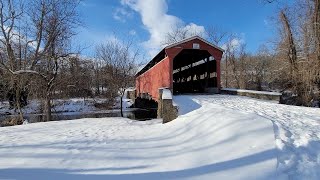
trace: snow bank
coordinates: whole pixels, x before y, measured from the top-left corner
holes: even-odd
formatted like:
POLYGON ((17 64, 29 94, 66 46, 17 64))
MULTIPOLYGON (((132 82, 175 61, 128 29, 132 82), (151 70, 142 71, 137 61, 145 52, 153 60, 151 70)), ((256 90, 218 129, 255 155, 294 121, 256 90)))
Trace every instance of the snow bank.
MULTIPOLYGON (((27 106, 22 109, 23 112, 26 113, 30 114, 31 113, 39 113, 40 111, 39 109, 40 105, 40 101, 34 100, 33 101, 29 101, 27 106)), ((8 101, 2 101, 4 102, 0 102, 0 115, 3 114, 16 114, 19 112, 15 112, 15 110, 14 109, 10 109, 10 106, 8 101)))
POLYGON ((71 98, 73 99, 61 100, 62 99, 54 100, 54 101, 52 110, 55 112, 86 112, 98 110, 94 107, 95 101, 94 99, 88 99, 84 100, 83 98, 71 98))
POLYGON ((51 122, 30 124, 20 126, 0 128, 0 179, 134 179, 220 179, 272 179, 276 176, 277 158, 277 152, 275 148, 273 128, 271 121, 255 113, 249 113, 223 106, 219 103, 214 103, 215 99, 221 96, 175 96, 174 100, 179 106, 183 113, 174 121, 162 125, 161 120, 155 120, 142 122, 121 118, 83 119, 68 121, 51 122))
MULTIPOLYGON (((52 111, 55 112, 87 112, 99 110, 93 105, 96 103, 101 103, 107 100, 105 99, 98 98, 94 99, 90 98, 85 100, 82 98, 73 98, 69 99, 57 99, 53 100, 52 106, 52 111)), ((30 100, 32 101, 28 101, 28 105, 26 107, 22 108, 23 113, 28 114, 34 114, 41 113, 41 101, 39 100, 30 100)), ((14 109, 9 109, 10 107, 8 100, 3 102, 0 102, 0 115, 3 114, 17 114, 14 109)))

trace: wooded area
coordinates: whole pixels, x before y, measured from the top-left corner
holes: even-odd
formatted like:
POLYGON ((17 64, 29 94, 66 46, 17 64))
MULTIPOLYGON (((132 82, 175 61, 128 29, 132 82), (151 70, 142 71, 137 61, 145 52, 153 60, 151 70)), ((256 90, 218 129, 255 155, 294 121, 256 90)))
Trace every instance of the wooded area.
POLYGON ((276 91, 282 92, 285 99, 283 103, 308 106, 319 106, 320 70, 320 58, 319 54, 320 50, 319 31, 320 33, 319 19, 320 9, 319 0, 297 0, 289 5, 284 5, 279 1, 267 1, 267 3, 278 3, 279 9, 277 16, 273 17, 277 33, 273 41, 261 46, 259 52, 253 55, 246 53, 244 43, 237 47, 232 46, 232 40, 227 41, 225 56, 224 71, 223 75, 224 77, 224 87, 234 87, 234 88, 276 91))

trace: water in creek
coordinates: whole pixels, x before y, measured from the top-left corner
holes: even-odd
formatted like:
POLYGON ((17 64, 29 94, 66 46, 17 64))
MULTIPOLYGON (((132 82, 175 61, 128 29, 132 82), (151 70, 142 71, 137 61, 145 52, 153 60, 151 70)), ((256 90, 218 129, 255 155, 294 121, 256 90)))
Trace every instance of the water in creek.
MULTIPOLYGON (((87 112, 79 112, 57 113, 53 113, 52 116, 52 121, 67 120, 79 119, 84 118, 94 118, 115 117, 121 117, 121 113, 120 110, 111 110, 113 111, 109 111, 87 112)), ((153 119, 157 117, 157 110, 155 109, 130 109, 132 110, 127 110, 123 111, 123 113, 124 117, 135 120, 144 121, 153 119)), ((46 118, 44 114, 26 114, 25 113, 24 118, 28 120, 29 123, 44 122, 46 118)), ((3 121, 14 117, 17 115, 3 115, 5 116, 0 116, 0 121, 3 121)))

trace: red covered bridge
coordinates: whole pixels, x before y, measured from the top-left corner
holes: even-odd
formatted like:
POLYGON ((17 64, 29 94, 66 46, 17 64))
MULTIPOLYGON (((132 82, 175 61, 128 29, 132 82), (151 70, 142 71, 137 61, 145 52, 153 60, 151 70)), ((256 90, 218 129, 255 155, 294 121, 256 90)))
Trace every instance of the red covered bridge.
POLYGON ((136 75, 136 90, 138 97, 143 94, 153 98, 154 100, 158 100, 159 92, 159 88, 169 88, 174 94, 187 93, 200 93, 204 92, 211 93, 220 93, 220 63, 224 50, 197 36, 195 36, 170 45, 161 50, 142 70, 140 70, 136 75))

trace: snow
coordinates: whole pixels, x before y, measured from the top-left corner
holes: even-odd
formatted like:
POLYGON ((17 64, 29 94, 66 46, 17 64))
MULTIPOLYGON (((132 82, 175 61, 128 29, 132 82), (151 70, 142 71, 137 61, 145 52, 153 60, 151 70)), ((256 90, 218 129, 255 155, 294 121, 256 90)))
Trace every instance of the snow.
POLYGON ((19 71, 14 71, 13 74, 15 74, 15 75, 27 73, 40 75, 40 73, 36 71, 32 70, 17 70, 19 71))
MULTIPOLYGON (((100 103, 106 100, 107 99, 102 99, 98 98, 94 99, 90 98, 85 100, 82 98, 73 98, 69 99, 54 99, 52 105, 53 105, 52 110, 54 112, 88 112, 98 110, 98 109, 94 107, 95 102, 100 102, 100 103)), ((39 100, 30 100, 29 102, 28 100, 28 104, 26 107, 22 108, 22 111, 26 114, 34 114, 41 113, 41 101, 39 100)), ((17 114, 14 109, 9 109, 9 106, 10 108, 9 102, 5 101, 4 102, 0 102, 0 115, 3 114, 17 114)))
POLYGON ((137 89, 134 87, 130 87, 126 89, 124 94, 127 94, 128 91, 135 91, 137 89))
MULTIPOLYGON (((124 98, 122 100, 122 109, 126 109, 130 107, 134 104, 134 101, 130 99, 124 98)), ((120 109, 120 98, 118 99, 116 105, 112 108, 119 109, 120 109)))
MULTIPOLYGON (((134 104, 134 101, 130 99, 124 97, 122 100, 122 109, 126 109, 130 107, 134 104)), ((116 97, 116 101, 114 106, 112 107, 115 109, 120 109, 121 105, 120 103, 121 99, 119 96, 117 99, 116 97)))
POLYGON ((276 92, 261 91, 249 90, 242 89, 226 88, 222 88, 222 90, 237 92, 244 92, 256 94, 272 95, 280 96, 283 94, 276 92))
MULTIPOLYGON (((130 87, 126 89, 124 93, 125 97, 124 95, 122 102, 123 108, 124 109, 131 107, 134 103, 134 101, 128 97, 127 98, 128 92, 134 91, 137 90, 133 87, 130 87)), ((121 99, 117 100, 120 101, 120 100, 121 99)), ((120 104, 119 102, 118 104, 120 104)))
POLYGON ((293 106, 271 103, 270 101, 256 100, 251 98, 236 96, 216 96, 215 98, 208 101, 238 110, 249 113, 253 113, 270 120, 273 123, 275 136, 275 141, 278 151, 278 171, 288 174, 289 179, 320 179, 320 112, 319 108, 314 108, 293 106))
POLYGON ((162 99, 173 99, 172 96, 172 94, 170 90, 168 89, 163 89, 162 92, 162 99))
MULTIPOLYGON (((33 113, 37 113, 39 112, 39 108, 40 102, 36 100, 34 101, 29 101, 27 106, 21 110, 25 113, 29 113, 27 114, 33 113)), ((9 102, 7 101, 2 101, 4 102, 0 102, 0 115, 5 114, 17 114, 18 112, 13 109, 9 109, 10 107, 9 102)))
POLYGON ((135 121, 124 118, 82 119, 70 121, 63 121, 27 124, 19 126, 0 128, 0 179, 156 179, 289 179, 319 179, 319 161, 320 114, 319 109, 280 105, 273 102, 253 99, 246 97, 222 95, 204 95, 202 96, 173 96, 174 102, 179 105, 179 117, 175 120, 164 125, 160 119, 148 121, 135 121))
POLYGON ((73 98, 71 99, 66 100, 60 99, 54 100, 53 107, 52 109, 56 112, 88 112, 97 110, 98 109, 94 107, 94 103, 98 101, 101 102, 103 102, 99 99, 95 100, 96 99, 88 99, 84 100, 83 98, 73 98))

